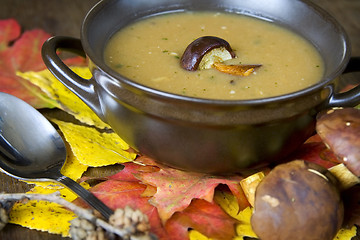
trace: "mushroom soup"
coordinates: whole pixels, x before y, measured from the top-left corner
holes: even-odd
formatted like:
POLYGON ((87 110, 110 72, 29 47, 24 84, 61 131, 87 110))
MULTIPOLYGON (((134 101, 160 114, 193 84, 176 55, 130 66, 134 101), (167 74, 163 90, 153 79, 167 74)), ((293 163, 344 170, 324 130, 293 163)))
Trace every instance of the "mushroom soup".
POLYGON ((320 55, 314 46, 302 37, 289 30, 269 22, 246 16, 236 14, 204 12, 200 13, 189 12, 185 13, 175 13, 152 17, 132 24, 114 34, 109 41, 105 49, 104 55, 106 63, 113 69, 124 76, 141 84, 164 91, 187 96, 201 98, 238 100, 262 98, 281 95, 297 91, 308 87, 321 80, 324 70, 324 64, 320 55), (192 71, 188 71, 180 66, 180 59, 188 45, 196 39, 203 36, 214 36, 226 40, 230 45, 236 57, 223 63, 227 65, 262 64, 247 76, 240 76, 221 72, 214 68, 192 71))

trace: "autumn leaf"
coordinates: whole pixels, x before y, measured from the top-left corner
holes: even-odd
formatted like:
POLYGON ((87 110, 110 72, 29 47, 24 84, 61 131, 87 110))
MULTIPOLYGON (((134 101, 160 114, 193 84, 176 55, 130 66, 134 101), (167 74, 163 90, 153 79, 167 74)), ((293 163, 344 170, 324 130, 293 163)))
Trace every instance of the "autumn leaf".
POLYGON ((87 166, 96 167, 131 161, 135 159, 136 155, 137 154, 126 151, 129 149, 129 145, 122 140, 118 135, 114 133, 100 132, 95 128, 75 124, 54 119, 52 119, 59 127, 74 154, 80 163, 87 166))
POLYGON ((161 221, 156 207, 149 203, 149 197, 144 197, 143 194, 147 186, 133 176, 140 172, 149 173, 158 171, 158 168, 150 165, 143 165, 138 163, 130 162, 124 164, 124 169, 115 175, 108 177, 108 180, 101 183, 90 189, 91 191, 110 207, 114 209, 121 207, 129 206, 134 209, 139 209, 149 217, 152 232, 160 239, 189 239, 189 229, 193 229, 207 236, 217 239, 228 239, 235 235, 234 224, 238 221, 225 213, 216 203, 211 203, 204 200, 195 199, 183 211, 175 213, 164 225, 161 221))
MULTIPOLYGON (((69 221, 75 218, 76 215, 62 206, 55 203, 44 201, 29 201, 24 203, 20 202, 15 204, 10 213, 10 222, 16 224, 32 229, 44 231, 55 234, 60 234, 63 236, 69 236, 69 228, 70 224, 69 221)), ((73 192, 59 183, 51 181, 47 182, 42 182, 24 181, 27 183, 36 185, 27 193, 40 194, 50 194, 59 191, 62 198, 63 198, 70 202, 75 200, 78 197, 73 192)), ((68 154, 67 153, 67 158, 61 170, 61 173, 75 181, 79 179, 88 166, 81 164, 73 154, 67 143, 66 145, 68 154)), ((88 189, 91 187, 85 182, 80 183, 84 188, 88 189)))
POLYGON ((156 206, 163 222, 166 222, 175 212, 184 210, 189 205, 193 199, 202 199, 211 203, 213 200, 214 192, 215 188, 221 184, 227 185, 230 190, 237 198, 242 209, 249 205, 239 183, 244 178, 237 176, 220 177, 199 173, 191 172, 187 172, 164 166, 161 166, 157 172, 144 173, 139 173, 135 175, 142 183, 156 187, 157 191, 153 197, 149 200, 152 205, 156 206))
POLYGON ((107 178, 110 179, 120 181, 132 181, 139 182, 139 179, 135 177, 136 174, 143 173, 147 173, 156 172, 160 170, 158 167, 151 165, 146 165, 142 164, 141 160, 139 164, 139 159, 147 158, 143 156, 141 156, 134 161, 132 162, 122 164, 125 166, 124 169, 117 173, 107 178))
MULTIPOLYGON (((74 116, 79 121, 86 124, 95 126, 101 129, 111 128, 99 118, 83 101, 67 88, 57 79, 55 78, 49 70, 44 70, 36 72, 35 71, 21 72, 17 72, 17 75, 22 78, 41 88, 43 92, 47 95, 49 99, 48 101, 55 106, 74 116)), ((90 70, 86 67, 72 67, 72 70, 83 78, 88 79, 92 77, 90 70)))
MULTIPOLYGON (((7 19, 3 20, 0 20, 0 91, 8 93, 18 97, 29 103, 36 108, 54 107, 53 102, 47 95, 42 92, 40 88, 26 80, 16 75, 16 72, 39 71, 47 68, 46 67, 41 56, 41 48, 43 44, 51 35, 40 29, 27 30, 21 35, 21 28, 17 21, 13 19, 7 19)), ((75 65, 84 65, 85 62, 83 58, 75 57, 64 61, 68 64, 75 65)))
POLYGON ((192 240, 212 240, 199 232, 195 230, 190 230, 189 233, 189 239, 192 240))
POLYGON ((19 37, 21 33, 21 29, 19 24, 18 24, 16 20, 12 19, 9 19, 5 20, 0 20, 0 52, 1 52, 7 49, 10 42, 13 41, 19 37))
MULTIPOLYGON (((150 231, 156 235, 160 239, 171 239, 162 225, 161 221, 159 217, 157 209, 148 202, 149 198, 147 197, 142 197, 142 193, 146 188, 146 186, 137 181, 127 172, 123 170, 119 173, 115 175, 118 177, 112 177, 108 180, 98 184, 89 190, 93 193, 102 201, 112 209, 123 208, 126 206, 129 206, 134 209, 138 209, 148 216, 151 228, 150 231), (124 176, 123 177, 120 173, 123 172, 124 176), (127 177, 130 179, 127 182, 127 177)), ((133 163, 124 163, 125 169, 129 166, 133 166, 133 170, 135 170, 137 166, 142 167, 133 163)), ((81 200, 77 200, 77 204, 84 204, 81 200)))
MULTIPOLYGON (((68 222, 76 217, 74 213, 68 210, 64 207, 58 204, 50 202, 44 201, 38 201, 32 200, 25 203, 19 202, 15 204, 10 212, 10 216, 9 222, 15 224, 32 229, 44 231, 55 234, 60 234, 65 237, 69 235, 69 229, 70 223, 68 222)), ((63 198, 70 202, 77 198, 77 197, 73 192, 66 188, 59 190, 50 189, 37 186, 32 189, 27 193, 38 194, 49 194, 54 192, 59 191, 62 197, 63 198)), ((82 186, 88 189, 89 187, 87 183, 82 183, 82 186)))
POLYGON ((52 107, 52 105, 47 102, 42 100, 38 96, 45 98, 45 96, 40 89, 16 76, 16 71, 25 71, 32 70, 36 71, 44 69, 45 66, 42 60, 40 50, 43 42, 51 36, 41 30, 37 29, 24 32, 21 36, 21 28, 15 19, 8 19, 6 20, 0 20, 0 91, 9 93, 18 97, 38 108, 45 107, 52 107))
POLYGON ((84 172, 88 169, 88 165, 84 164, 82 164, 76 156, 75 156, 68 143, 66 141, 67 157, 63 166, 61 169, 61 173, 65 176, 70 178, 75 181, 79 180, 82 176, 84 172))
POLYGON ((235 236, 235 232, 234 227, 237 220, 231 217, 227 214, 215 203, 211 203, 205 200, 199 199, 193 199, 189 206, 181 212, 177 212, 167 221, 165 226, 167 231, 170 235, 172 240, 182 240, 189 239, 188 229, 194 229, 209 238, 224 240, 231 239, 235 236))
POLYGON ((289 160, 302 159, 306 161, 312 162, 322 166, 326 168, 330 168, 340 163, 334 153, 329 149, 326 146, 323 142, 311 141, 312 142, 307 142, 305 143, 296 150, 289 158, 289 160))
POLYGON ((353 226, 349 229, 343 228, 339 230, 339 231, 335 237, 334 240, 343 240, 358 239, 356 238, 357 234, 357 227, 355 226, 353 226))
POLYGON ((238 220, 239 221, 236 226, 236 233, 237 239, 241 239, 244 237, 248 237, 257 238, 256 234, 253 232, 250 221, 253 209, 250 207, 248 207, 242 210, 240 210, 237 200, 234 195, 226 191, 216 191, 214 198, 215 202, 221 206, 224 211, 232 217, 238 220))

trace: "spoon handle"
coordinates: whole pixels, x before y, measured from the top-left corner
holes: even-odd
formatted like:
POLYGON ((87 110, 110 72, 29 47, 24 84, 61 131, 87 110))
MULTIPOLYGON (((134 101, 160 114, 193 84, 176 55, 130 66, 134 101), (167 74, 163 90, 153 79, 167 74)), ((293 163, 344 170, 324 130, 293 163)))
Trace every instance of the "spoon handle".
POLYGON ((74 192, 81 198, 91 206, 98 211, 108 220, 110 216, 114 213, 113 210, 112 210, 101 201, 93 194, 84 188, 79 184, 73 180, 63 175, 57 179, 56 180, 66 186, 74 192))

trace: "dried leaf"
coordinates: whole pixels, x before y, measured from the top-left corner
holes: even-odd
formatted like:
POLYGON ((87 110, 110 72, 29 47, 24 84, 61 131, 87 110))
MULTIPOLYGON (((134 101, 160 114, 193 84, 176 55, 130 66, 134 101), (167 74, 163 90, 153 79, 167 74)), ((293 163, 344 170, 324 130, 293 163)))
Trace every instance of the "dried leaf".
POLYGON ((190 230, 189 233, 189 239, 192 240, 212 240, 199 232, 195 230, 190 230))
POLYGON ((7 49, 10 42, 16 40, 21 34, 21 30, 20 26, 15 19, 7 19, 5 20, 0 20, 0 52, 1 52, 7 49))
MULTIPOLYGON (((69 221, 75 218, 76 215, 62 206, 55 203, 44 201, 29 201, 25 203, 16 203, 13 207, 10 213, 10 223, 17 224, 27 228, 39 230, 44 231, 55 234, 60 234, 65 237, 70 235, 68 232, 70 224, 69 221)), ((65 199, 69 201, 73 201, 77 196, 71 191, 66 188, 59 190, 53 190, 46 188, 38 187, 34 187, 29 193, 34 193, 49 194, 58 191, 60 191, 61 196, 65 199)), ((82 183, 82 186, 88 189, 89 187, 86 183, 82 183)))
POLYGON ((161 166, 159 171, 155 172, 136 174, 136 177, 142 181, 142 183, 156 187, 158 192, 149 200, 152 205, 156 206, 163 222, 166 222, 176 211, 182 211, 191 203, 192 199, 203 199, 209 202, 213 201, 214 192, 215 188, 221 184, 227 185, 232 192, 237 197, 242 209, 248 206, 249 204, 241 188, 239 183, 242 178, 237 176, 227 177, 217 177, 205 174, 198 173, 186 172, 164 166, 161 166))
POLYGON ((326 146, 323 142, 311 141, 312 142, 307 142, 305 143, 296 150, 289 158, 289 160, 302 159, 306 161, 312 162, 322 166, 326 168, 330 168, 340 163, 339 161, 333 152, 329 149, 326 146))
POLYGON ((234 234, 234 224, 236 220, 227 215, 217 204, 208 202, 204 200, 194 199, 188 207, 182 211, 175 214, 164 224, 162 224, 157 209, 149 203, 149 197, 144 197, 143 194, 147 186, 133 177, 141 172, 150 173, 160 170, 150 165, 145 166, 137 163, 130 162, 124 164, 124 169, 118 173, 108 178, 108 180, 97 185, 90 190, 110 207, 113 208, 123 207, 128 205, 135 209, 139 209, 150 217, 151 231, 157 235, 159 239, 189 239, 188 228, 194 229, 206 236, 213 237, 217 239, 230 239, 234 234))
POLYGON ((68 143, 66 143, 67 153, 67 158, 65 162, 63 168, 62 166, 61 172, 63 175, 68 177, 75 181, 76 181, 82 177, 83 173, 87 170, 88 166, 89 165, 81 163, 77 157, 76 158, 68 143))
MULTIPOLYGON (((53 76, 49 70, 42 70, 44 71, 36 72, 32 71, 26 72, 17 72, 17 75, 27 80, 42 89, 42 91, 46 93, 49 98, 50 103, 74 116, 78 120, 89 125, 93 125, 102 129, 111 128, 99 118, 85 103, 53 76)), ((83 78, 88 79, 92 76, 89 69, 86 67, 73 67, 72 70, 83 78)))
POLYGON ((252 229, 250 221, 253 209, 250 207, 248 207, 242 210, 240 209, 236 198, 231 193, 224 191, 216 191, 214 199, 215 199, 215 202, 221 206, 227 214, 236 219, 240 221, 239 222, 236 226, 236 233, 237 237, 241 238, 245 237, 249 237, 258 238, 252 229))
POLYGON ((193 199, 190 205, 185 209, 181 212, 177 212, 167 221, 165 226, 167 231, 170 235, 172 240, 181 240, 188 239, 189 237, 188 229, 194 229, 201 233, 209 238, 218 239, 222 239, 226 240, 228 239, 232 239, 235 234, 234 226, 237 221, 233 218, 226 214, 217 204, 213 203, 200 199, 193 199))
POLYGON ((50 37, 50 35, 41 30, 37 29, 25 32, 21 35, 20 25, 13 19, 8 19, 6 20, 0 20, 0 91, 14 95, 22 99, 37 108, 46 107, 54 107, 50 103, 43 100, 46 98, 39 88, 16 76, 16 71, 26 71, 31 70, 38 71, 46 68, 41 57, 41 47, 44 41, 50 37))
POLYGON ((74 154, 81 164, 89 166, 96 167, 127 162, 134 160, 137 154, 128 152, 129 145, 122 140, 116 133, 100 133, 97 129, 90 127, 78 125, 53 119, 53 120, 59 127, 70 146, 74 154))
MULTIPOLYGON (((133 176, 130 175, 129 172, 124 172, 124 176, 120 176, 122 171, 116 176, 122 180, 117 180, 113 177, 106 181, 101 183, 90 189, 96 196, 112 209, 120 208, 124 208, 125 206, 129 206, 134 209, 138 209, 148 216, 151 228, 150 231, 156 235, 160 239, 170 239, 170 236, 169 236, 161 223, 158 213, 157 209, 148 202, 149 198, 145 197, 142 197, 142 193, 146 188, 146 186, 138 181, 134 181, 133 176), (129 177, 129 181, 126 180, 126 176, 129 177)), ((125 163, 125 168, 132 166, 134 171, 137 164, 131 163, 125 163)))
POLYGON ((339 230, 339 231, 335 237, 334 240, 346 240, 355 239, 353 238, 357 236, 357 227, 355 226, 351 227, 353 228, 347 229, 343 228, 339 230))
POLYGON ((255 200, 255 195, 256 189, 258 185, 263 179, 265 176, 265 172, 261 171, 247 177, 240 181, 240 184, 244 192, 247 199, 251 206, 254 206, 255 200))

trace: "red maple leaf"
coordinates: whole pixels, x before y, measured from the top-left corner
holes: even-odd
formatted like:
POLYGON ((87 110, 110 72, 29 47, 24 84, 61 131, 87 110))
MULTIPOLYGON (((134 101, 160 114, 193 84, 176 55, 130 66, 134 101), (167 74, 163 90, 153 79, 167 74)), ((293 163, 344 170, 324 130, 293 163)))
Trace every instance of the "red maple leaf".
MULTIPOLYGON (((221 184, 227 185, 233 195, 237 197, 241 210, 250 205, 249 204, 239 183, 243 178, 239 176, 232 176, 222 177, 199 173, 191 172, 187 172, 164 166, 159 166, 160 171, 152 172, 139 172, 134 175, 143 183, 157 188, 157 190, 153 197, 149 200, 151 204, 157 207, 160 216, 163 222, 166 222, 175 212, 182 211, 187 208, 193 199, 202 199, 212 203, 214 194, 215 188, 221 184)), ((149 165, 149 157, 145 160, 149 165)), ((152 165, 157 165, 153 161, 152 165)), ((142 161, 141 157, 138 161, 142 161)))
MULTIPOLYGON (((158 167, 149 165, 144 166, 134 163, 124 163, 124 169, 118 173, 107 178, 107 180, 95 186, 90 189, 96 196, 112 209, 121 208, 128 206, 134 209, 138 209, 148 216, 151 228, 151 232, 155 234, 160 239, 182 239, 188 239, 188 233, 189 229, 195 229, 200 232, 209 237, 219 239, 228 239, 235 235, 234 225, 238 221, 228 215, 215 203, 211 203, 205 200, 195 199, 185 209, 174 214, 168 221, 163 223, 160 218, 158 213, 158 209, 149 202, 150 197, 144 197, 144 192, 147 186, 135 178, 133 174, 146 173, 154 173, 160 170, 158 167)), ((86 205, 80 200, 75 202, 85 207, 86 205)))
MULTIPOLYGON (((160 239, 170 239, 168 234, 162 224, 158 214, 157 209, 148 202, 149 198, 147 197, 143 197, 142 194, 148 186, 140 183, 140 181, 133 177, 133 173, 140 171, 144 166, 132 163, 124 163, 124 169, 112 176, 105 178, 100 178, 99 180, 106 180, 91 188, 90 191, 109 207, 114 210, 118 208, 125 208, 127 205, 133 209, 138 209, 148 216, 152 233, 156 235, 160 239)), ((85 208, 90 206, 80 199, 76 199, 74 203, 85 208)), ((88 180, 96 180, 96 178, 89 178, 88 180)))
POLYGON ((158 236, 159 239, 168 239, 168 235, 161 222, 158 214, 157 209, 148 202, 149 198, 140 196, 145 191, 146 186, 138 182, 130 181, 126 181, 108 180, 101 183, 92 188, 91 190, 97 197, 111 208, 113 209, 122 208, 129 206, 133 209, 138 209, 148 216, 151 229, 150 228, 151 232, 158 236))
POLYGON ((16 76, 16 71, 37 71, 45 69, 45 66, 42 60, 40 50, 44 41, 50 37, 50 35, 41 30, 37 29, 25 32, 21 36, 21 28, 15 19, 8 19, 6 20, 0 20, 0 91, 9 93, 18 97, 36 107, 50 107, 49 104, 43 101, 36 96, 36 94, 41 94, 40 89, 16 76))
MULTIPOLYGON (((26 31, 21 35, 21 28, 17 21, 13 19, 7 19, 5 20, 0 20, 0 91, 11 94, 20 98, 37 108, 48 107, 53 107, 47 102, 38 97, 39 96, 46 97, 38 87, 23 79, 17 76, 15 72, 19 71, 23 72, 30 71, 38 71, 46 69, 41 56, 41 48, 43 44, 50 36, 49 34, 40 29, 37 29, 26 31)), ((74 58, 68 63, 77 64, 83 64, 84 60, 79 58, 74 58)))
POLYGON ((232 239, 235 235, 235 229, 234 225, 237 223, 237 219, 232 218, 223 211, 217 204, 208 202, 204 200, 198 199, 194 199, 188 207, 184 211, 175 213, 166 223, 166 229, 171 235, 171 240, 181 240, 188 239, 188 229, 195 229, 203 234, 208 237, 214 239, 225 239, 223 240, 232 239))

